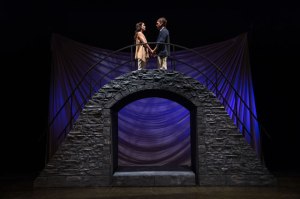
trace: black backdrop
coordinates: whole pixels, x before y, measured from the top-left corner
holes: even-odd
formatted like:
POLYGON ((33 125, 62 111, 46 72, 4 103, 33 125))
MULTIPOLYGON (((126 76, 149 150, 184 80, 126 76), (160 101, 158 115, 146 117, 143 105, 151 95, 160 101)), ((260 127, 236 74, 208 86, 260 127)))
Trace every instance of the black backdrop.
POLYGON ((251 1, 247 1, 239 4, 215 3, 217 4, 188 1, 180 3, 166 3, 146 1, 141 5, 133 1, 126 2, 78 1, 53 1, 37 3, 22 1, 10 1, 1 4, 1 72, 2 102, 1 159, 2 173, 33 173, 40 170, 44 164, 45 145, 44 132, 46 128, 47 120, 50 66, 50 41, 52 33, 58 33, 75 40, 86 44, 102 48, 115 50, 132 43, 135 23, 139 21, 145 21, 147 28, 146 35, 149 41, 155 41, 157 33, 155 23, 157 18, 163 16, 167 18, 172 42, 191 48, 226 40, 236 36, 244 32, 248 32, 249 40, 250 59, 257 106, 258 117, 269 132, 270 138, 265 138, 263 144, 267 166, 274 171, 299 171, 299 134, 298 125, 299 116, 298 83, 299 49, 299 13, 300 9, 293 5, 270 3, 262 3, 256 4, 251 1))

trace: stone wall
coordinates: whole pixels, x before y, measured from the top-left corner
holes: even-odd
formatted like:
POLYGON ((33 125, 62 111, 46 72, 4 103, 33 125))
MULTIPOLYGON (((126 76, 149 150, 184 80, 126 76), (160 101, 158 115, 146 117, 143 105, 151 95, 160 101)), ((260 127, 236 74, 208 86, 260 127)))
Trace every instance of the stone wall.
MULTIPOLYGON (((153 70, 143 70, 132 72, 119 77, 102 87, 92 98, 86 105, 63 143, 44 169, 35 181, 35 186, 40 187, 71 187, 94 186, 113 186, 113 148, 113 123, 112 119, 113 111, 120 101, 131 99, 137 93, 147 93, 154 96, 157 94, 169 93, 177 96, 176 100, 185 99, 182 101, 192 104, 189 108, 195 111, 194 118, 190 118, 195 121, 195 126, 190 128, 194 129, 195 145, 195 184, 202 186, 214 186, 218 185, 225 186, 254 185, 269 185, 275 182, 274 178, 256 156, 255 152, 240 133, 227 113, 223 106, 215 96, 196 80, 175 71, 153 70)), ((139 177, 135 176, 134 180, 139 184, 139 180, 142 180, 143 176, 139 177)))

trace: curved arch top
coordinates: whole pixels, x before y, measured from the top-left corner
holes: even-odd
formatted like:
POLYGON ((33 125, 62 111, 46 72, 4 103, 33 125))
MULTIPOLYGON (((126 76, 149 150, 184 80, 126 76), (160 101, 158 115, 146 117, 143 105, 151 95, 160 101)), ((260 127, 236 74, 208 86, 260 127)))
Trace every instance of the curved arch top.
POLYGON ((194 111, 196 107, 196 105, 194 104, 184 96, 178 94, 169 90, 163 89, 155 88, 153 89, 141 90, 134 93, 132 93, 118 101, 112 108, 114 111, 118 111, 128 104, 136 100, 152 97, 158 97, 168 99, 176 102, 184 107, 190 111, 194 111))

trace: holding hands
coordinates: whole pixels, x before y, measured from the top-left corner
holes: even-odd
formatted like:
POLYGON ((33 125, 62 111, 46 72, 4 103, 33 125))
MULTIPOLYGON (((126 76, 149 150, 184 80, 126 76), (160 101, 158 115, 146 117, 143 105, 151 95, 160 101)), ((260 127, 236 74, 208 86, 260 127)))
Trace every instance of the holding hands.
POLYGON ((150 56, 152 57, 156 57, 156 54, 154 50, 150 48, 149 51, 150 56))

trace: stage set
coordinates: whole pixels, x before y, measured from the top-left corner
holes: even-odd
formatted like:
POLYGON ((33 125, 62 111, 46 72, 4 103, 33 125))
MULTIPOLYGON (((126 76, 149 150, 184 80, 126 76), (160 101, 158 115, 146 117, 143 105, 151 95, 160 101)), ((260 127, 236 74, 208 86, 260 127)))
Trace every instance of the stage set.
POLYGON ((262 155, 260 137, 264 132, 257 118, 255 100, 248 54, 247 33, 225 41, 191 49, 175 44, 170 44, 171 54, 168 60, 168 70, 156 70, 156 59, 151 57, 146 70, 138 70, 134 58, 134 45, 127 46, 116 51, 101 49, 77 42, 57 34, 52 35, 52 62, 49 115, 49 130, 47 136, 47 165, 34 182, 35 187, 76 187, 119 186, 236 186, 247 185, 263 186, 276 184, 276 179, 265 167, 262 155))

